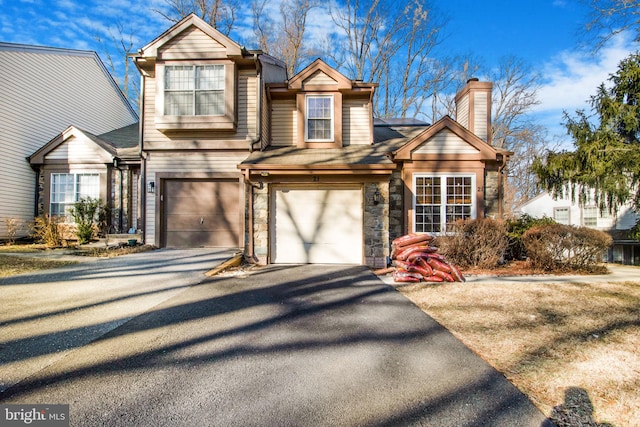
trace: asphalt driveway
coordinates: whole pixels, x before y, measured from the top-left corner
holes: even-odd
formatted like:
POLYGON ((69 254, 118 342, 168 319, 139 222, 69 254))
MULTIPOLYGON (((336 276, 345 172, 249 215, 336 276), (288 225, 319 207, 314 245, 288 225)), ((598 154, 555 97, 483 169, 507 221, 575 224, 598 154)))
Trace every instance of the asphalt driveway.
POLYGON ((227 254, 202 251, 156 251, 92 263, 47 273, 0 280, 0 297, 3 302, 0 324, 0 377, 4 385, 0 403, 70 403, 72 425, 352 426, 426 425, 431 426, 541 426, 546 419, 514 386, 419 309, 364 267, 324 266, 272 266, 244 276, 206 278, 202 273, 227 254))

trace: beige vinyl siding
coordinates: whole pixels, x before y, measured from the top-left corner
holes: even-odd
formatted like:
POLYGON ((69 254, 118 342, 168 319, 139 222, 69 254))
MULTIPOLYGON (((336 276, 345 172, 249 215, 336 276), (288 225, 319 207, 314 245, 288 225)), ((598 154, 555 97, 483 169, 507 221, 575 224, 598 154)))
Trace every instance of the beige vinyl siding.
POLYGON ((296 146, 297 126, 296 100, 274 100, 272 103, 271 128, 271 146, 296 146))
MULTIPOLYGON (((230 141, 244 141, 255 138, 257 125, 257 77, 255 71, 249 70, 238 72, 237 105, 238 122, 236 132, 231 134, 225 132, 217 135, 202 137, 203 132, 195 131, 180 131, 178 140, 190 139, 193 143, 192 148, 208 148, 207 143, 213 141, 219 142, 230 141)), ((145 80, 145 95, 144 108, 145 112, 144 133, 144 149, 175 149, 176 145, 172 137, 158 130, 153 119, 156 114, 156 102, 155 98, 157 79, 148 76, 145 80)))
POLYGON ((434 136, 415 150, 415 154, 477 154, 479 151, 465 141, 449 130, 445 129, 434 136))
POLYGON ((257 79, 255 71, 248 70, 239 72, 237 96, 238 104, 237 110, 238 114, 237 136, 244 139, 254 139, 257 135, 257 79))
POLYGON ((106 163, 112 161, 112 156, 94 143, 83 138, 72 138, 61 144, 45 156, 45 160, 68 160, 69 163, 106 163))
POLYGON ((457 106, 456 115, 456 121, 469 130, 469 95, 467 94, 460 100, 457 106))
POLYGON ((483 140, 487 142, 488 132, 488 110, 487 112, 488 105, 488 96, 487 92, 476 92, 474 102, 474 128, 472 131, 479 137, 483 140))
POLYGON ((322 71, 317 71, 303 82, 303 86, 330 85, 337 85, 336 81, 322 71))
POLYGON ((144 185, 145 191, 149 181, 154 181, 156 185, 156 193, 146 193, 146 228, 145 239, 147 244, 155 245, 156 221, 156 199, 159 193, 159 174, 165 176, 172 175, 179 177, 189 173, 191 178, 204 177, 209 177, 213 178, 218 174, 228 175, 233 174, 241 178, 237 165, 247 158, 248 152, 238 153, 227 152, 205 153, 197 153, 181 152, 179 156, 172 153, 152 152, 146 162, 147 172, 147 181, 144 185))
POLYGON ((162 49, 161 55, 164 60, 175 59, 189 59, 201 57, 203 55, 207 55, 210 57, 226 57, 226 47, 219 43, 197 28, 191 27, 186 30, 168 42, 162 49))
POLYGON ((70 125, 74 125, 93 134, 100 134, 137 122, 137 117, 93 52, 40 48, 0 44, 0 91, 2 98, 0 105, 0 145, 3 153, 0 157, 0 229, 0 239, 7 236, 5 218, 14 218, 26 222, 32 220, 35 213, 34 203, 35 199, 36 176, 26 159, 70 125))
POLYGON ((371 144, 371 128, 369 105, 367 100, 343 100, 343 145, 371 144))

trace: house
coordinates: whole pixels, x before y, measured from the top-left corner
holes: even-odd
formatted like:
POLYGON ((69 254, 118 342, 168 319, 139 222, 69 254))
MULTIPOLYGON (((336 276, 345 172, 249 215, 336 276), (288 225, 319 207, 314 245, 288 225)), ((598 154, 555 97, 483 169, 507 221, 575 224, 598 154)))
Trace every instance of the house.
POLYGON ((166 247, 222 246, 243 248, 245 255, 261 263, 330 263, 363 264, 374 267, 386 265, 392 239, 407 232, 444 233, 451 220, 502 215, 502 171, 511 153, 491 147, 491 83, 471 80, 457 96, 458 121, 446 116, 434 124, 374 120, 372 107, 377 84, 350 79, 319 59, 288 79, 283 63, 259 51, 247 51, 192 14, 141 49, 135 61, 144 79, 142 147, 142 171, 146 185, 143 216, 146 243, 166 247))
POLYGON ((535 218, 541 218, 545 217, 552 218, 558 223, 577 226, 582 226, 601 230, 610 234, 613 239, 613 245, 608 251, 606 261, 627 264, 640 265, 640 242, 629 237, 629 231, 636 223, 639 217, 628 205, 621 208, 617 213, 613 214, 607 211, 601 211, 593 202, 582 205, 567 195, 555 198, 547 192, 543 192, 519 207, 517 211, 535 218))
MULTIPOLYGON (((38 169, 34 170, 26 159, 71 125, 97 136, 138 122, 137 115, 116 84, 95 52, 5 43, 0 43, 0 126, 0 144, 3 148, 3 154, 0 158, 0 200, 0 240, 8 237, 7 221, 12 220, 27 223, 44 210, 37 208, 43 199, 38 199, 40 180, 38 169)), ((71 169, 65 167, 64 159, 56 159, 59 173, 67 173, 65 180, 79 179, 77 173, 73 179, 71 169)), ((24 226, 18 236, 27 234, 24 226)))
POLYGON ((38 177, 37 210, 38 215, 47 214, 61 218, 67 217, 67 222, 73 222, 69 214, 69 210, 79 198, 88 197, 99 199, 110 209, 111 215, 108 233, 120 234, 138 230, 140 223, 140 207, 138 202, 141 182, 140 175, 140 155, 138 150, 139 132, 138 122, 100 135, 94 135, 75 126, 70 126, 30 156, 28 160, 38 177))

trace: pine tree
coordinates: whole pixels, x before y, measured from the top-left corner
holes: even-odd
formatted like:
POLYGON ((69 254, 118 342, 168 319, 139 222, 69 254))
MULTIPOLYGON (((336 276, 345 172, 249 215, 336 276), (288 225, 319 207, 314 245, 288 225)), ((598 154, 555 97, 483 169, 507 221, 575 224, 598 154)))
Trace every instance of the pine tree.
POLYGON ((603 83, 598 87, 596 95, 591 97, 592 115, 587 114, 584 110, 577 111, 573 118, 565 112, 565 125, 575 147, 575 151, 548 152, 543 158, 537 158, 532 165, 532 170, 539 180, 540 186, 555 196, 562 195, 569 191, 572 198, 583 204, 587 203, 591 198, 601 209, 616 212, 620 206, 630 202, 635 206, 636 210, 640 210, 640 52, 635 52, 621 62, 616 73, 609 77, 611 84, 609 88, 603 83))

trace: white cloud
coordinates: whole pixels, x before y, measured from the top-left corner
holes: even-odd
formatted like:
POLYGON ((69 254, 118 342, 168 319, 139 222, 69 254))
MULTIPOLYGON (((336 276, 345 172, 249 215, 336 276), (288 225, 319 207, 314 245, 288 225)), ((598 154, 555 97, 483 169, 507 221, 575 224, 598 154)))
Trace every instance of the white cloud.
POLYGON ((587 107, 590 96, 594 94, 599 85, 606 82, 611 74, 615 72, 620 61, 629 55, 633 50, 631 39, 628 35, 620 35, 594 56, 588 53, 576 51, 565 51, 543 66, 542 74, 543 78, 543 85, 538 93, 541 104, 536 108, 540 112, 551 110, 562 110, 573 111, 587 107))
POLYGON ((589 101, 591 96, 595 94, 599 85, 603 83, 608 84, 609 76, 616 71, 620 61, 636 49, 629 34, 621 34, 595 55, 589 53, 577 51, 565 51, 556 56, 550 61, 543 65, 541 74, 543 78, 542 87, 537 91, 540 104, 536 106, 533 112, 539 123, 547 127, 550 137, 567 147, 572 143, 566 132, 566 128, 562 124, 564 120, 564 111, 573 116, 577 110, 589 111, 590 107, 589 101))

